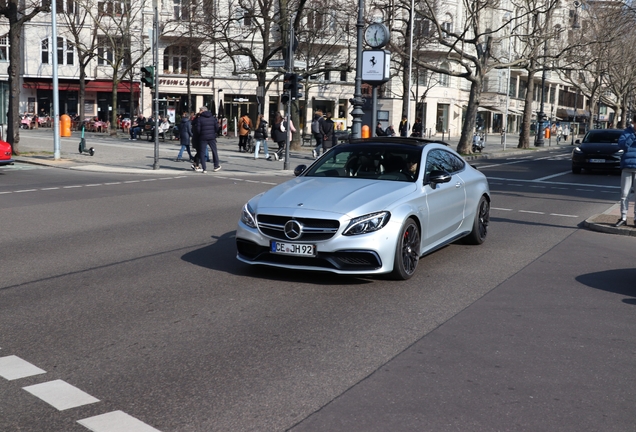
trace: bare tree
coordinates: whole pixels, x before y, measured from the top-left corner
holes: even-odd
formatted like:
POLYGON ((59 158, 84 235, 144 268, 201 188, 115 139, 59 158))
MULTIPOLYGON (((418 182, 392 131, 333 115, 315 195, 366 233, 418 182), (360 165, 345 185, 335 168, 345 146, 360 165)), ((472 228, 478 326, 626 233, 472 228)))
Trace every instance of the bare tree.
MULTIPOLYGON (((97 42, 98 28, 89 12, 95 6, 92 1, 79 0, 73 2, 74 8, 63 15, 65 25, 62 31, 72 40, 77 53, 79 72, 79 90, 78 94, 79 114, 80 121, 83 121, 85 117, 85 100, 87 69, 92 60, 97 56, 97 42)), ((98 20, 103 17, 98 15, 94 18, 98 20)))
POLYGON ((22 46, 21 41, 24 25, 41 12, 50 12, 50 0, 44 0, 40 2, 36 0, 31 1, 13 0, 4 0, 0 5, 0 16, 7 18, 9 25, 9 58, 8 79, 10 98, 9 96, 7 135, 7 141, 11 144, 13 153, 19 156, 19 143, 20 139, 19 132, 20 119, 19 112, 20 89, 19 84, 19 77, 21 61, 21 52, 22 46))
MULTIPOLYGON (((115 125, 117 117, 117 105, 118 85, 141 61, 149 48, 144 46, 141 34, 145 1, 136 2, 128 1, 105 0, 99 1, 97 10, 92 9, 89 11, 98 30, 97 43, 97 53, 98 65, 108 66, 112 83, 112 102, 111 125, 115 125)), ((110 127, 110 134, 117 134, 116 128, 110 127)))

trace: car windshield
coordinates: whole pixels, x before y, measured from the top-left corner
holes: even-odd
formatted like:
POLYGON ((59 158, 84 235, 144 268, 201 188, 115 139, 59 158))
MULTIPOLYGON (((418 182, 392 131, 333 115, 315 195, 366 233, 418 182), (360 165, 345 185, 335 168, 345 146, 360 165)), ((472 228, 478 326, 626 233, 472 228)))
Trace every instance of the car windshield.
POLYGON ((616 144, 619 138, 622 134, 622 131, 618 130, 594 130, 588 132, 584 138, 583 143, 601 143, 616 144))
POLYGON ((422 147, 411 145, 372 143, 341 144, 333 148, 326 154, 316 161, 303 175, 310 177, 347 177, 395 181, 414 182, 417 178, 422 151, 422 147))

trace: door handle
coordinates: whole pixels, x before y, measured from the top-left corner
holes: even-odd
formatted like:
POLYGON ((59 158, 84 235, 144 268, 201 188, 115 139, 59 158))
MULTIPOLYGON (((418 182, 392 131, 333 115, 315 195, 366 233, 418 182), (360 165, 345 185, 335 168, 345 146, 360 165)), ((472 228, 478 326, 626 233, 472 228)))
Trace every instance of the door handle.
POLYGON ((462 187, 461 186, 461 183, 459 182, 457 183, 456 183, 455 187, 458 188, 462 187))

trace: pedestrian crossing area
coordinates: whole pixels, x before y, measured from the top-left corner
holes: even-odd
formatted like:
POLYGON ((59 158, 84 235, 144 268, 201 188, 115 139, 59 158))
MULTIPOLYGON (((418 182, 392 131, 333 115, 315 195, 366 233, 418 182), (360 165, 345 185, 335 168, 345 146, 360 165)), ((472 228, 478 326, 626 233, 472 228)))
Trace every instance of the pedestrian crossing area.
MULTIPOLYGON (((80 389, 60 379, 56 379, 24 387, 21 389, 46 403, 58 411, 63 411, 90 404, 96 404, 101 401, 80 389)), ((120 410, 117 410, 82 419, 78 419, 77 423, 94 432, 160 432, 159 430, 120 410)), ((0 376, 8 381, 14 381, 33 376, 44 375, 46 371, 15 355, 0 356, 0 376)))

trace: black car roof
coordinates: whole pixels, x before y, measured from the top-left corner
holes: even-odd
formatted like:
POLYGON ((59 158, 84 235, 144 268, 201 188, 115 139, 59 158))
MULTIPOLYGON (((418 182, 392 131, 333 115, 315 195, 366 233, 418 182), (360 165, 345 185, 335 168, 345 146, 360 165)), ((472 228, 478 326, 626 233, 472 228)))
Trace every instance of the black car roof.
POLYGON ((354 139, 350 139, 348 143, 357 144, 370 144, 374 143, 383 144, 404 144, 418 146, 422 147, 428 144, 439 144, 449 146, 449 144, 441 140, 430 139, 410 137, 371 137, 373 138, 354 139))

